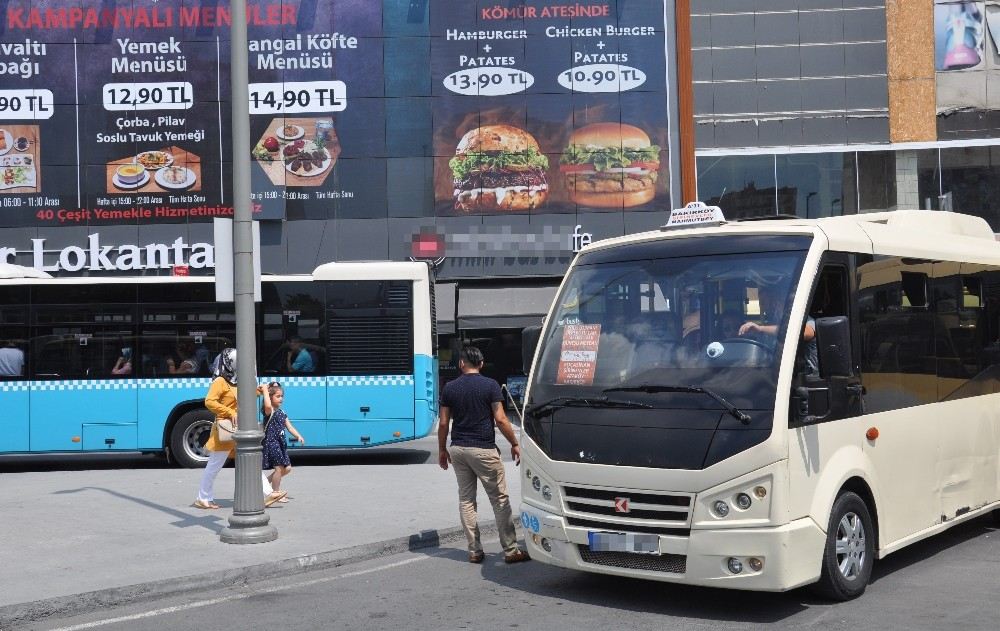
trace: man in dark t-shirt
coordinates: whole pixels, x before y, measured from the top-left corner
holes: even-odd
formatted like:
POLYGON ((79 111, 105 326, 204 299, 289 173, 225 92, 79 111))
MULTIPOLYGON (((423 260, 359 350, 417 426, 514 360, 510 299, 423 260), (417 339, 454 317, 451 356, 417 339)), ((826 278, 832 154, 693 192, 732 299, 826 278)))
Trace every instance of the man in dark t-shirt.
POLYGON ((493 507, 506 562, 513 563, 529 560, 528 554, 518 547, 506 483, 504 467, 495 440, 494 425, 511 444, 511 457, 517 466, 520 461, 520 450, 511 425, 504 411, 500 386, 496 381, 480 374, 484 356, 477 347, 467 346, 460 352, 459 365, 462 375, 444 386, 441 397, 438 435, 439 445, 439 465, 446 471, 450 462, 454 467, 459 487, 460 517, 468 540, 469 562, 482 563, 484 556, 477 520, 476 500, 477 480, 481 482, 493 507), (451 447, 446 446, 450 428, 452 438, 451 447))

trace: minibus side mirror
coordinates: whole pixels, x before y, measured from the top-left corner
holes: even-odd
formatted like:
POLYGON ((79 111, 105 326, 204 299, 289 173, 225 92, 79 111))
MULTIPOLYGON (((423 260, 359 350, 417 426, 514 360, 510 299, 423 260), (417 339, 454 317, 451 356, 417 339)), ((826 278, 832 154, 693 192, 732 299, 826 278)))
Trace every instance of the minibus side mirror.
POLYGON ((816 319, 816 338, 818 349, 820 376, 824 379, 835 377, 853 377, 851 343, 849 319, 845 316, 837 316, 816 319))
POLYGON ((542 327, 537 325, 524 328, 522 332, 521 342, 522 362, 522 371, 526 376, 530 370, 533 362, 534 355, 541 333, 542 327))

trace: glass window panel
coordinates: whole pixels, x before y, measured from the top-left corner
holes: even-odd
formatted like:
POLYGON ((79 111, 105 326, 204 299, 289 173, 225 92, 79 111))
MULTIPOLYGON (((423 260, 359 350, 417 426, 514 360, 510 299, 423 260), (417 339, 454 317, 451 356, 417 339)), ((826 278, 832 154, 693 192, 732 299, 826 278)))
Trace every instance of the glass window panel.
POLYGON ((810 218, 837 216, 856 213, 856 200, 854 168, 855 157, 853 153, 792 154, 776 156, 779 209, 781 213, 810 218))
POLYGON ((861 212, 883 211, 895 208, 897 203, 896 184, 896 154, 892 151, 879 151, 875 152, 858 152, 857 157, 857 170, 859 206, 861 212))
POLYGON ((1000 151, 995 147, 965 147, 941 149, 942 209, 978 216, 986 220, 995 231, 1000 231, 1000 160, 1000 151))
POLYGON ((751 156, 698 157, 697 162, 699 198, 707 204, 720 206, 727 218, 740 218, 772 215, 777 213, 775 192, 774 163, 774 155, 755 155, 751 156))
POLYGON ((324 302, 326 289, 322 283, 303 281, 299 282, 267 283, 264 288, 262 336, 262 345, 258 353, 259 369, 262 374, 326 374, 326 352, 324 338, 326 328, 324 302))
POLYGON ((941 189, 941 175, 939 165, 938 149, 930 149, 917 151, 917 178, 919 207, 926 209, 939 209, 941 189))

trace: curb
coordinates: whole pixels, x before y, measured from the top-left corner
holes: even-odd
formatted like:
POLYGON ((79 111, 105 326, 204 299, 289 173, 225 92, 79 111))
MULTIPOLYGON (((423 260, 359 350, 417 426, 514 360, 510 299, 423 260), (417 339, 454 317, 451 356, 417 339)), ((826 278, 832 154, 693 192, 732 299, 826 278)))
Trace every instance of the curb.
MULTIPOLYGON (((438 547, 442 544, 464 539, 464 531, 461 526, 440 530, 426 530, 408 536, 340 549, 227 570, 153 581, 10 605, 0 607, 0 631, 6 631, 18 625, 54 617, 63 618, 90 613, 98 609, 174 596, 202 590, 243 585, 280 575, 285 576, 333 568, 405 552, 438 547)), ((480 532, 485 535, 497 534, 496 521, 480 522, 480 532)))

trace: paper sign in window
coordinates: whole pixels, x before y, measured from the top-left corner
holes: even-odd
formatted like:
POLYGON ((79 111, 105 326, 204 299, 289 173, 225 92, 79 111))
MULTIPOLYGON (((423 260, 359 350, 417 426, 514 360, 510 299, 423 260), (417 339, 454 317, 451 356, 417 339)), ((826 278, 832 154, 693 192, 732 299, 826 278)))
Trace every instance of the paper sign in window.
POLYGON ((556 383, 566 385, 591 385, 594 379, 601 328, 600 324, 572 324, 566 326, 561 347, 556 383))

